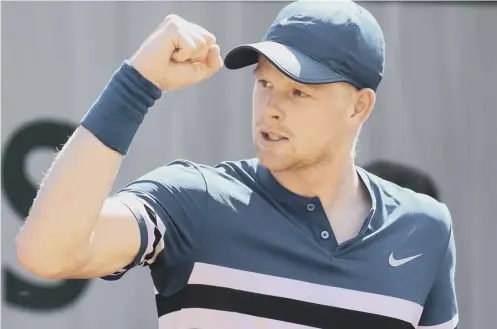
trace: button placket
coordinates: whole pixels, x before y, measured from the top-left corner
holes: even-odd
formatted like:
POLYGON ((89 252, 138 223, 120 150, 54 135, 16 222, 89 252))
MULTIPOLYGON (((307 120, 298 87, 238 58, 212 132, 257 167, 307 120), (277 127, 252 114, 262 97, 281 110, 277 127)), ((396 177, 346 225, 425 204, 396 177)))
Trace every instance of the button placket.
POLYGON ((307 212, 310 223, 312 227, 314 237, 321 246, 324 249, 331 253, 335 247, 334 244, 333 234, 326 215, 323 210, 318 201, 313 203, 314 200, 307 200, 309 201, 302 206, 305 207, 305 212, 307 212))

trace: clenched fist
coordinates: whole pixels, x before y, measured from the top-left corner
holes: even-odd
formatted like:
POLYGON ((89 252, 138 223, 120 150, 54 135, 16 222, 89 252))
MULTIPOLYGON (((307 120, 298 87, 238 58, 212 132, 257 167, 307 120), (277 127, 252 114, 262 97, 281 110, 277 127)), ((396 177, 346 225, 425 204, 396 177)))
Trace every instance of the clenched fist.
POLYGON ((168 15, 155 31, 149 36, 130 60, 130 64, 146 78, 163 91, 176 89, 197 83, 207 78, 221 68, 223 63, 215 36, 200 26, 187 21, 176 15, 168 15))

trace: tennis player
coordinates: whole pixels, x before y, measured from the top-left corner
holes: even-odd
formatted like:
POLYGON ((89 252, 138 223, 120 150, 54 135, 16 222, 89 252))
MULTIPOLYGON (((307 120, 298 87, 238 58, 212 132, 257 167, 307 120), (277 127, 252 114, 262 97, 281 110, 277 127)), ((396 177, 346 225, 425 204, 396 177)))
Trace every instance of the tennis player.
POLYGON ((381 28, 369 12, 353 2, 297 1, 282 9, 260 43, 241 45, 228 52, 224 65, 231 70, 252 66, 256 67, 253 92, 253 135, 258 157, 209 166, 178 159, 145 174, 113 195, 109 195, 119 167, 147 113, 164 91, 171 91, 203 81, 224 66, 215 37, 199 25, 169 14, 129 60, 124 61, 55 159, 40 189, 16 243, 19 262, 28 270, 44 278, 96 278, 116 281, 134 266, 149 266, 156 291, 159 328, 170 329, 202 328, 207 329, 265 328, 280 329, 328 328, 333 329, 455 329, 458 319, 454 274, 456 256, 450 211, 443 203, 381 179, 354 164, 355 145, 362 126, 372 112, 384 68, 385 44, 381 28))

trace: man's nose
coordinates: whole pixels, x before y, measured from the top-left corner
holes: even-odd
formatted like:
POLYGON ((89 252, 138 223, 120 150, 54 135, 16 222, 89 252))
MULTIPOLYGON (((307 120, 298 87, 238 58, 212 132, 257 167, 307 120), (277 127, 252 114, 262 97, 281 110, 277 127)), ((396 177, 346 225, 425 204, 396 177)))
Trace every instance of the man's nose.
POLYGON ((279 121, 284 119, 285 117, 285 112, 282 108, 283 98, 276 93, 277 92, 272 92, 270 96, 268 98, 265 105, 265 110, 264 108, 266 119, 277 120, 279 121))

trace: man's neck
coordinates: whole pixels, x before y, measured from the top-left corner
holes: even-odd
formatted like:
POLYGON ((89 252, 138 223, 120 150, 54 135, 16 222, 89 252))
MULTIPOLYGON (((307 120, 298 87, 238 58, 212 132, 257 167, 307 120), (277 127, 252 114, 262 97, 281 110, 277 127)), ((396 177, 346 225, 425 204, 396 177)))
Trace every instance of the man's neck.
POLYGON ((343 202, 347 203, 352 199, 360 198, 362 194, 362 190, 360 180, 357 173, 353 159, 347 159, 346 161, 325 163, 310 167, 272 173, 274 177, 282 186, 295 193, 303 196, 312 197, 319 197, 324 208, 329 208, 343 202))

